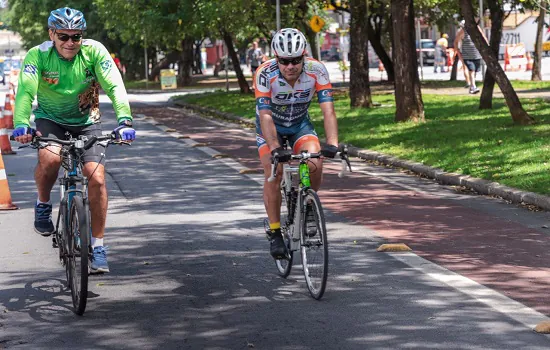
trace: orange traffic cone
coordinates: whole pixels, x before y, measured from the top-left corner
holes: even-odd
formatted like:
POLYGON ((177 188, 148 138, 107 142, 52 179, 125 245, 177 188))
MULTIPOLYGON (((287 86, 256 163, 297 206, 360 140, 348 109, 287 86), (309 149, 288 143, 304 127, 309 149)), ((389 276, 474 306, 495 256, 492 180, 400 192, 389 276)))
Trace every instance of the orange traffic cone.
POLYGON ((9 134, 7 129, 5 126, 5 119, 0 110, 0 153, 4 155, 14 154, 17 152, 12 151, 11 146, 9 139, 9 134))
POLYGON ((12 203, 11 195, 8 184, 6 172, 4 166, 4 162, 0 153, 0 210, 13 210, 19 208, 12 203))
POLYGON ((3 115, 5 119, 4 123, 6 128, 12 129, 14 128, 13 121, 13 106, 12 101, 14 100, 13 93, 13 89, 10 83, 10 87, 8 95, 6 94, 4 111, 3 115))
POLYGON ((380 59, 379 61, 378 70, 379 72, 383 72, 385 70, 384 66, 381 61, 380 59))

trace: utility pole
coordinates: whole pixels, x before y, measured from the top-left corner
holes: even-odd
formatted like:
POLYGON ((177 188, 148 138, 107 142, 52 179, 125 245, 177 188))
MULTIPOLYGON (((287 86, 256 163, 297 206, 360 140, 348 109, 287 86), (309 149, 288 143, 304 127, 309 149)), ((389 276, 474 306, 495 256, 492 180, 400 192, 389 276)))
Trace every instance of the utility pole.
POLYGON ((417 17, 416 22, 416 33, 418 46, 419 54, 419 59, 420 63, 421 73, 420 79, 423 80, 423 55, 421 38, 420 21, 417 17))
POLYGON ((281 28, 280 19, 280 0, 276 0, 276 20, 277 30, 278 32, 281 28))

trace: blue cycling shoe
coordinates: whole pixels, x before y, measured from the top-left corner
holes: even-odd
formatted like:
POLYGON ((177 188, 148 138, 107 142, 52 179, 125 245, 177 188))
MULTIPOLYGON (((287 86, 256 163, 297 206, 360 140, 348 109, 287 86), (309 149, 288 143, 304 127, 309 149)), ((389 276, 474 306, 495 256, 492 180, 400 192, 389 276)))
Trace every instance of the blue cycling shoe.
POLYGON ((107 251, 106 247, 98 246, 93 249, 93 254, 91 260, 92 261, 90 269, 90 273, 93 274, 102 273, 106 273, 110 272, 109 267, 107 261, 107 251))
POLYGON ((36 232, 43 236, 49 236, 56 230, 52 221, 52 204, 40 203, 40 204, 36 204, 35 209, 35 216, 34 227, 36 232))

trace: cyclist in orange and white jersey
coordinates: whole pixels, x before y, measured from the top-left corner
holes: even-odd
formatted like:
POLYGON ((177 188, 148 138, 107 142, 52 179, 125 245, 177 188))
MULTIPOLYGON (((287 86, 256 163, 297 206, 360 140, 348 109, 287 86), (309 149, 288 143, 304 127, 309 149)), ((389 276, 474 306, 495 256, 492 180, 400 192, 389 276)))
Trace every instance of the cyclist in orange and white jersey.
MULTIPOLYGON (((293 28, 285 28, 277 32, 272 39, 272 50, 276 57, 264 63, 258 68, 254 82, 256 102, 256 137, 261 162, 264 169, 264 202, 270 225, 271 241, 270 254, 277 259, 283 258, 286 250, 280 228, 280 210, 281 206, 280 177, 281 171, 278 171, 279 177, 274 183, 266 181, 271 175, 272 160, 276 158, 282 163, 289 161, 291 154, 306 150, 310 152, 323 152, 323 156, 333 158, 337 152, 338 139, 337 122, 333 103, 332 88, 326 68, 322 62, 305 57, 307 42, 303 33, 293 28), (316 94, 324 117, 324 125, 327 144, 322 150, 317 135, 309 118, 308 107, 316 94), (281 136, 287 136, 293 150, 286 150, 281 147, 281 136)), ((311 159, 310 163, 312 188, 318 191, 322 178, 322 159, 311 159)))

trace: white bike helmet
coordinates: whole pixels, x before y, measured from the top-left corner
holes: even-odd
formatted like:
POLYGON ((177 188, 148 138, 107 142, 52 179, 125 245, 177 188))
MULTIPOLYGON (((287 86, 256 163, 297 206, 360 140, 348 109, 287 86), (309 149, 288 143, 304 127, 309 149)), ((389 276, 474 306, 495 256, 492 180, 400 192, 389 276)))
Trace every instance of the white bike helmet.
POLYGON ((61 29, 72 30, 79 30, 83 31, 86 30, 86 22, 83 15, 81 11, 80 11, 66 7, 64 8, 60 8, 56 10, 51 11, 50 15, 48 19, 48 28, 55 30, 61 29))
POLYGON ((274 36, 272 40, 271 46, 273 51, 277 57, 288 58, 292 58, 299 57, 304 55, 306 50, 307 42, 306 38, 303 33, 296 29, 292 28, 285 28, 278 31, 274 36))

